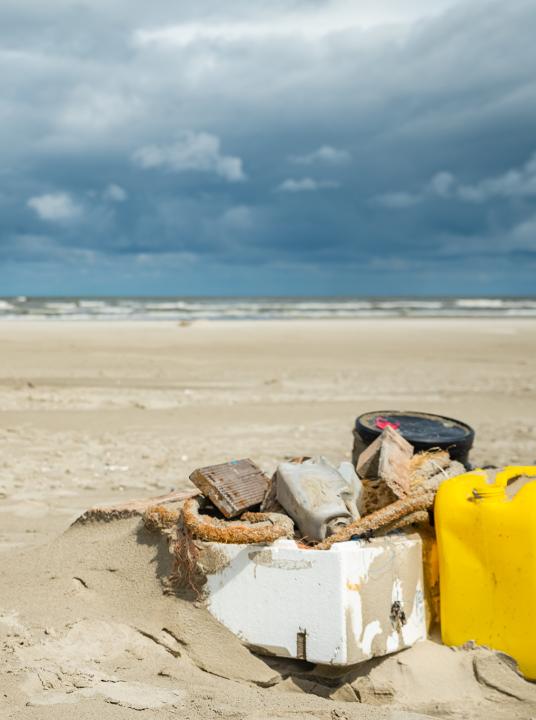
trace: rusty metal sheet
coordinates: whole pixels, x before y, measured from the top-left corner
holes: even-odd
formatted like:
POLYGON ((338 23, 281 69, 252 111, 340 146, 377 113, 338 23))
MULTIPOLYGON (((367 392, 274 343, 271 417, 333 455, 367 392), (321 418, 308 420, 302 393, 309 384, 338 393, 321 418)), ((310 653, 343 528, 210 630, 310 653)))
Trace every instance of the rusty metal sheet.
POLYGON ((268 487, 269 479, 250 459, 243 459, 197 469, 190 476, 190 481, 228 518, 235 517, 250 508, 261 503, 268 487))

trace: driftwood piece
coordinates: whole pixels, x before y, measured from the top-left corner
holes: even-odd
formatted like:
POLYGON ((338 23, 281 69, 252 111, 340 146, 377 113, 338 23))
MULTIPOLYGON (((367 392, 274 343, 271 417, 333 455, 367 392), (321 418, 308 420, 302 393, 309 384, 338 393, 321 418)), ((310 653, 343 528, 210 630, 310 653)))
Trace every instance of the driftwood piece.
POLYGON ((359 477, 368 479, 379 478, 384 480, 399 497, 405 495, 409 490, 410 461, 413 455, 413 446, 405 440, 399 432, 388 426, 383 431, 359 457, 356 468, 359 477))
POLYGON ((360 515, 366 515, 390 504, 398 499, 405 497, 410 492, 410 463, 413 453, 413 447, 403 438, 401 434, 388 426, 382 433, 359 457, 357 465, 357 473, 363 480, 363 487, 359 501, 360 515))
POLYGON ((356 471, 359 477, 363 479, 368 478, 378 478, 379 462, 383 437, 383 433, 362 451, 357 460, 356 467, 356 471))
POLYGON ((409 483, 410 477, 410 461, 413 454, 413 446, 403 438, 401 434, 388 426, 382 433, 383 438, 379 461, 379 468, 378 477, 383 480, 399 499, 403 497, 409 492, 410 487, 409 483))
POLYGON ((190 479, 195 486, 228 518, 236 517, 247 510, 262 502, 269 484, 269 478, 248 458, 197 469, 192 472, 190 479))

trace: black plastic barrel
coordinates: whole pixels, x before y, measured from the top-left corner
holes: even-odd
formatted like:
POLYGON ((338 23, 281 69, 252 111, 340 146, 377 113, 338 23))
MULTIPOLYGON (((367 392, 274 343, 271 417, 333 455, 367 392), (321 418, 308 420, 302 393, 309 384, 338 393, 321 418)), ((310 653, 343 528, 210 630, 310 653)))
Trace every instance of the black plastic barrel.
POLYGON ((385 421, 391 423, 414 448, 416 452, 439 448, 448 451, 451 458, 460 462, 469 468, 469 453, 474 442, 475 432, 468 424, 452 418, 426 413, 411 411, 376 411, 362 414, 356 419, 354 433, 354 443, 353 458, 355 464, 361 451, 376 439, 381 433, 385 421))

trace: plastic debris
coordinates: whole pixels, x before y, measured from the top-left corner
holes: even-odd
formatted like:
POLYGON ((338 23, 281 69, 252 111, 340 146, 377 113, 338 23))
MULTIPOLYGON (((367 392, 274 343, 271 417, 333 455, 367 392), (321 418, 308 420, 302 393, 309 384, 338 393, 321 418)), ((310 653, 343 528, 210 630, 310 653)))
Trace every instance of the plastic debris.
POLYGON ((276 477, 277 500, 296 523, 303 536, 309 541, 322 540, 359 517, 357 504, 361 490, 361 484, 351 463, 341 463, 338 469, 332 465, 323 457, 309 459, 301 463, 283 463, 278 466, 276 477))
POLYGON ((472 641, 509 655, 517 661, 521 673, 528 679, 536 680, 536 625, 534 621, 534 608, 536 604, 536 567, 534 560, 536 553, 536 466, 510 466, 490 475, 483 469, 470 472, 442 484, 437 495, 435 517, 439 554, 441 630, 443 643, 456 646, 472 641))
MULTIPOLYGON (((526 535, 532 543, 532 507, 522 507, 518 497, 536 499, 536 468, 515 468, 484 481, 479 473, 464 476, 464 466, 452 457, 467 455, 474 432, 464 423, 421 413, 370 413, 357 419, 354 450, 361 448, 355 463, 332 464, 323 457, 298 456, 280 464, 270 480, 250 458, 195 469, 189 477, 199 491, 166 495, 87 511, 78 522, 143 515, 145 529, 166 537, 173 560, 168 589, 192 591, 213 616, 255 651, 318 663, 344 666, 407 648, 424 637, 438 617, 440 596, 444 640, 457 643, 468 637, 484 643, 492 629, 493 617, 478 622, 475 633, 468 633, 467 622, 477 615, 484 577, 487 596, 497 598, 502 625, 517 630, 521 627, 519 617, 526 610, 525 626, 530 626, 530 610, 536 600, 524 583, 516 587, 531 569, 524 553, 526 535), (488 531, 501 513, 501 528, 515 544, 516 553, 499 538, 493 547, 489 536, 474 549, 475 536, 487 511, 488 531), (437 514, 444 549, 436 544, 431 512, 438 489, 443 507, 437 514), (495 572, 481 573, 492 549, 496 554, 496 565, 506 579, 496 588, 495 572), (471 478, 461 494, 453 491, 457 481, 442 488, 444 481, 458 475, 471 478), (470 551, 458 559, 461 532, 470 551), (450 437, 460 438, 455 455, 447 442, 450 437), (431 434, 436 433, 444 445, 430 446, 431 434), (507 501, 489 510, 499 495, 507 501), (466 588, 473 589, 469 603, 466 588), (472 616, 465 608, 474 605, 472 616), (516 590, 511 605, 511 587, 516 590)), ((510 634, 492 636, 496 648, 514 653, 527 677, 536 678, 532 633, 513 647, 510 634)))
POLYGON ((202 589, 204 603, 211 614, 256 652, 336 666, 346 666, 407 648, 426 637, 425 597, 423 591, 422 542, 418 534, 413 533, 340 544, 323 553, 301 547, 293 540, 279 540, 272 545, 248 547, 227 544, 219 547, 202 543, 204 555, 196 562, 205 569, 205 580, 202 589))
POLYGON ((386 427, 390 427, 396 430, 400 427, 400 422, 392 422, 388 420, 382 416, 378 416, 375 421, 375 426, 379 429, 383 431, 386 427))
MULTIPOLYGON (((400 520, 413 516, 411 522, 415 521, 416 514, 429 509, 433 505, 435 493, 427 492, 405 498, 397 501, 349 524, 327 539, 315 546, 316 550, 325 550, 330 548, 333 544, 349 540, 353 537, 367 536, 368 533, 380 530, 386 531, 400 527, 400 520)), ((424 517, 419 514, 419 518, 424 517)))
POLYGON ((475 433, 473 429, 465 423, 449 417, 427 413, 411 411, 384 411, 368 412, 361 415, 356 419, 354 431, 354 444, 353 459, 355 463, 362 450, 376 439, 383 428, 376 423, 379 418, 381 423, 386 422, 392 425, 398 424, 399 433, 414 447, 415 452, 420 452, 440 448, 448 451, 452 460, 458 460, 468 467, 468 456, 474 441, 475 433))

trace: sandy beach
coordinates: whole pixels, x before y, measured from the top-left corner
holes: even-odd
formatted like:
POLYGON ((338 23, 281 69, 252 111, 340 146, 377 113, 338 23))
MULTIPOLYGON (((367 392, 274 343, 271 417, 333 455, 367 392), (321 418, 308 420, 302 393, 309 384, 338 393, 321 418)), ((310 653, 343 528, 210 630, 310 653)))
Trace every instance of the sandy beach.
POLYGON ((198 466, 249 456, 270 475, 282 459, 297 455, 324 455, 335 462, 351 458, 353 422, 359 413, 382 409, 413 409, 440 413, 469 422, 477 432, 471 459, 476 465, 536 462, 536 324, 535 320, 389 319, 377 320, 162 323, 131 322, 3 322, 0 326, 0 710, 1 718, 252 718, 378 718, 443 717, 530 718, 536 714, 536 689, 513 674, 505 680, 489 652, 457 653, 439 645, 410 650, 384 664, 382 677, 374 681, 355 676, 337 688, 287 674, 252 654, 192 603, 163 594, 155 569, 163 549, 142 534, 135 520, 117 522, 117 527, 68 527, 89 506, 190 488, 189 473, 198 466), (414 668, 425 668, 436 654, 447 681, 443 691, 432 690, 439 677, 420 683, 414 668), (374 683, 399 688, 395 696, 374 691, 374 683))

